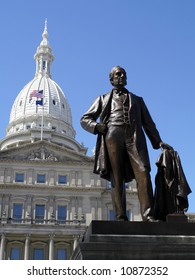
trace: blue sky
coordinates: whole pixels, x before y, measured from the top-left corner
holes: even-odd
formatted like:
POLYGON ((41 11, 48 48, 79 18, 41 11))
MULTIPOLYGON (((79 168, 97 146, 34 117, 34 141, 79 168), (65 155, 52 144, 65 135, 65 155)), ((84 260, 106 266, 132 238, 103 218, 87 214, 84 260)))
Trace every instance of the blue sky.
MULTIPOLYGON (((1 42, 0 47, 1 58, 0 69, 1 77, 0 88, 1 96, 0 109, 1 115, 0 138, 4 138, 12 104, 20 91, 35 75, 35 62, 33 57, 41 41, 45 18, 48 20, 49 41, 55 55, 55 59, 52 65, 52 77, 62 88, 72 109, 73 124, 78 142, 83 142, 88 149, 88 155, 91 155, 97 137, 88 133, 80 127, 80 118, 98 95, 108 92, 111 88, 108 77, 111 68, 116 65, 120 65, 126 69, 128 78, 127 88, 136 94, 143 97, 155 122, 163 140, 173 146, 180 156, 184 171, 193 193, 189 195, 189 212, 195 212, 195 169, 194 165, 195 151, 195 128, 193 124, 195 117, 194 103, 195 85, 195 0, 79 0, 41 0, 21 0, 13 1, 1 1, 0 8, 1 42)), ((156 167, 155 163, 161 151, 154 151, 149 142, 148 144, 152 168, 151 174, 153 181, 156 173, 156 167)))

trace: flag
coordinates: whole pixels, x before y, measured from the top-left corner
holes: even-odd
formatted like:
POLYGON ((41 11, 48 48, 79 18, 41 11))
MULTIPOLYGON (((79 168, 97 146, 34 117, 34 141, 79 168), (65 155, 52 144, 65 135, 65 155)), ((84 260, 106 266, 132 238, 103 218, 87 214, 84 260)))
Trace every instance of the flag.
POLYGON ((30 94, 30 99, 33 97, 42 98, 43 96, 43 90, 33 90, 30 94))
POLYGON ((37 105, 43 106, 43 98, 39 99, 37 99, 36 104, 37 105))

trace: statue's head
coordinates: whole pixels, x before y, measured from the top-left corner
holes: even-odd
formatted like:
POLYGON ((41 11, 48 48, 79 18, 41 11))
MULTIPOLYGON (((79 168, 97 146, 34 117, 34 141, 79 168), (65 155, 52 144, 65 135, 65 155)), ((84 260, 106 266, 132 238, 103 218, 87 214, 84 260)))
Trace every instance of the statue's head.
POLYGON ((119 66, 116 66, 112 68, 109 75, 110 80, 111 84, 115 87, 118 88, 124 87, 127 83, 127 77, 125 69, 123 69, 123 68, 119 66))

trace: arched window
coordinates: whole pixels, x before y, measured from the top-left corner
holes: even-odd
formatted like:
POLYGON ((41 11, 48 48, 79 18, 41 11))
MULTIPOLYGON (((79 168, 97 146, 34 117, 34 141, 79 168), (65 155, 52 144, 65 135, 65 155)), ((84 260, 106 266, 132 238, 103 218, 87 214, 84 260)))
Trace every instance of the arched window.
POLYGON ((45 70, 46 66, 46 62, 47 61, 43 60, 42 65, 42 70, 45 70))

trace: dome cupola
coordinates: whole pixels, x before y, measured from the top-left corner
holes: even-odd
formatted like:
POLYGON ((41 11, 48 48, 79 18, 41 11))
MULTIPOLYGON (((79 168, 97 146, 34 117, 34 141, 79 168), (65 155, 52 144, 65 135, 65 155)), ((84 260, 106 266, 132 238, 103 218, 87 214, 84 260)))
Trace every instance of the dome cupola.
POLYGON ((48 39, 47 20, 46 20, 43 34, 42 35, 42 40, 34 56, 36 63, 36 70, 34 78, 20 91, 14 102, 11 110, 9 123, 6 132, 6 137, 0 141, 1 150, 7 148, 30 142, 32 143, 38 140, 47 140, 54 143, 80 152, 84 151, 83 147, 75 139, 75 132, 72 125, 72 116, 70 107, 66 98, 61 88, 51 77, 51 65, 54 58, 48 39))
POLYGON ((36 54, 35 52, 34 58, 36 61, 36 72, 35 77, 39 76, 40 75, 45 75, 51 78, 50 69, 51 64, 54 59, 54 58, 51 47, 50 47, 48 39, 47 23, 47 19, 45 22, 45 26, 44 31, 42 35, 42 39, 43 38, 40 44, 37 49, 36 54))

